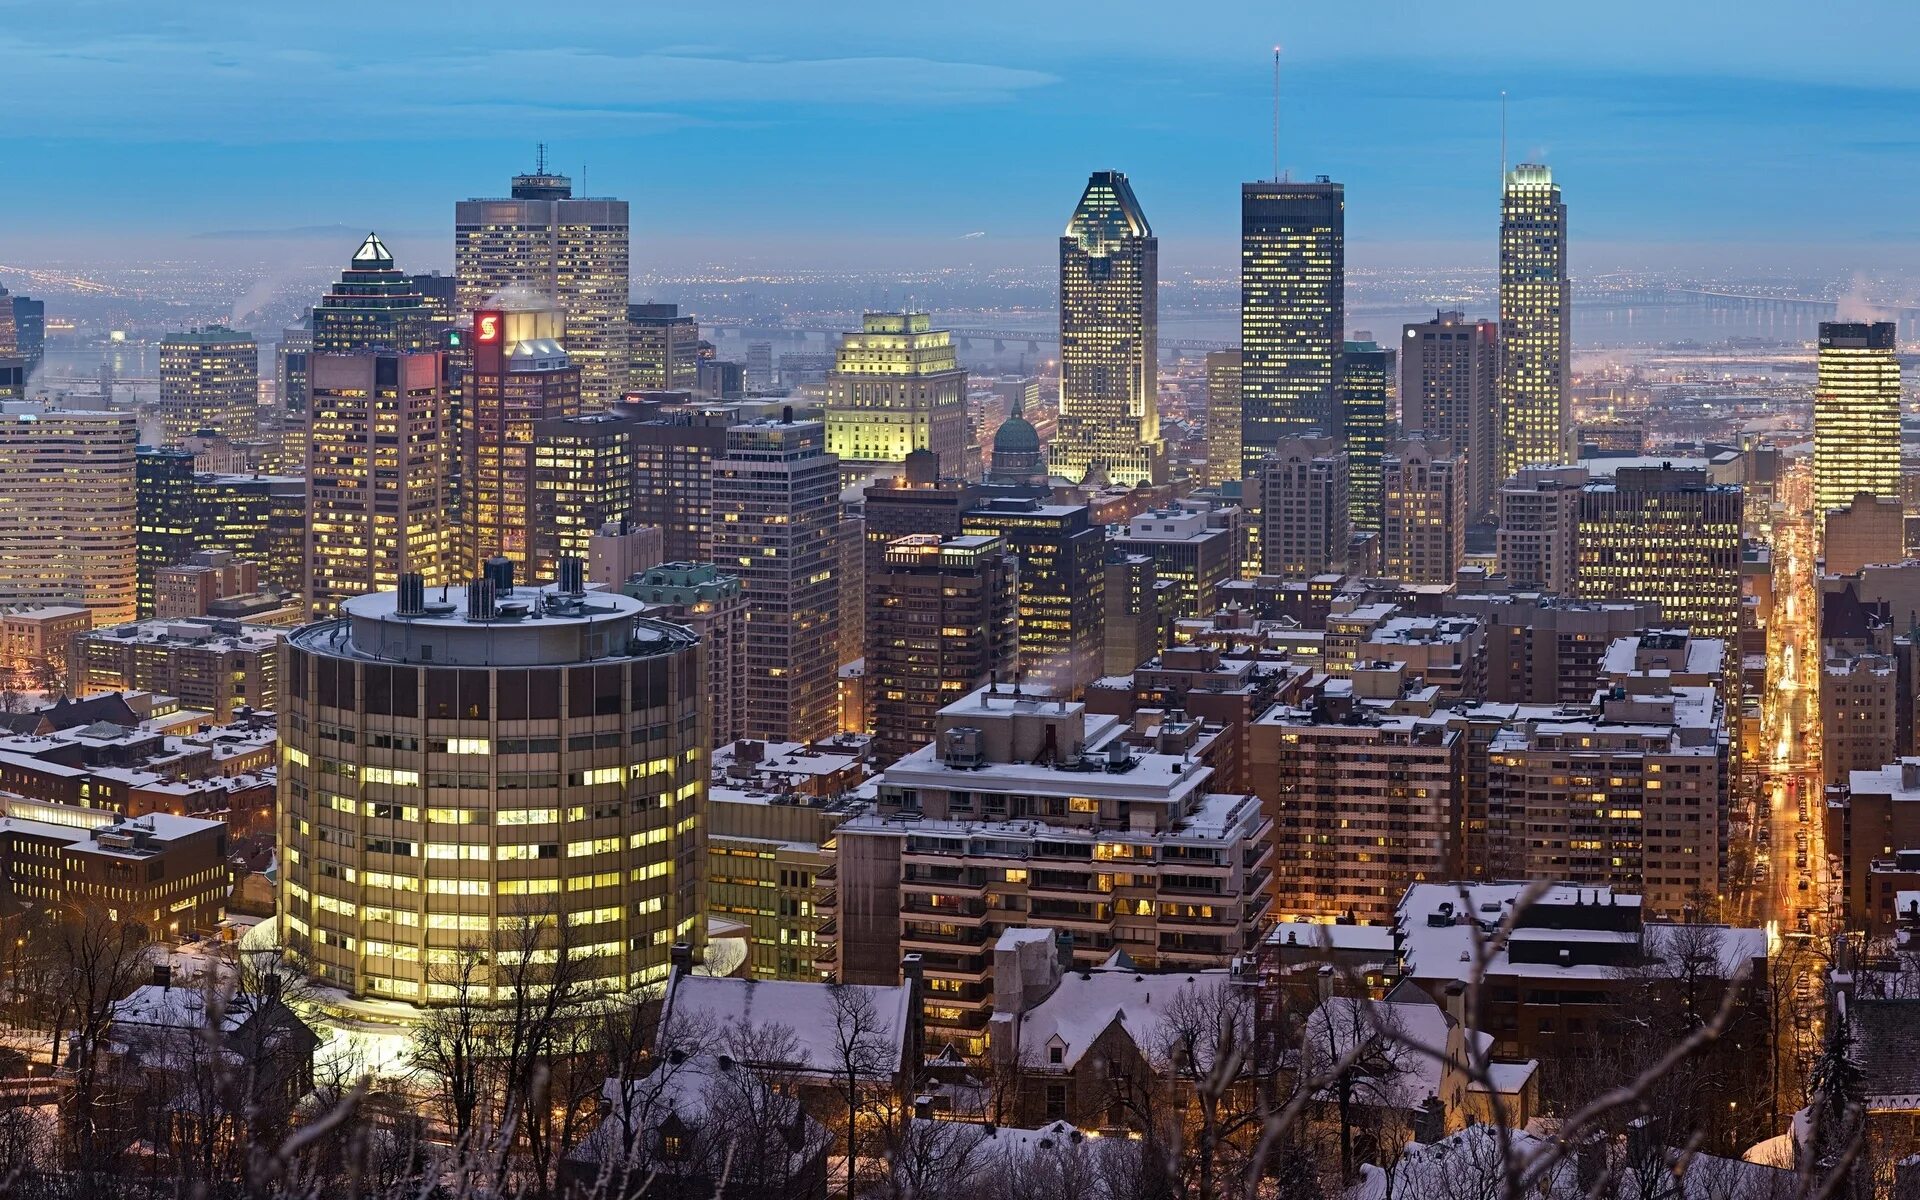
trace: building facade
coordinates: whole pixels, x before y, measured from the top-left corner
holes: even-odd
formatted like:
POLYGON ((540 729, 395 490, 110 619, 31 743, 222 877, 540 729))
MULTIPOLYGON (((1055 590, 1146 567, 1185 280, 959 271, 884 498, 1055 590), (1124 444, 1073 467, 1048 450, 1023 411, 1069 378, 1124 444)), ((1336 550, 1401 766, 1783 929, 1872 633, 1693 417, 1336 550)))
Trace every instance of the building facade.
POLYGON ((1492 320, 1467 321, 1459 311, 1440 311, 1432 321, 1406 325, 1400 349, 1400 406, 1403 431, 1424 434, 1431 443, 1450 445, 1454 455, 1464 461, 1468 514, 1477 521, 1494 513, 1494 492, 1505 478, 1498 437, 1499 326, 1492 320))
POLYGON ((1467 463, 1420 436, 1394 442, 1383 462, 1384 504, 1381 529, 1384 575, 1406 583, 1452 585, 1457 572, 1465 565, 1466 497, 1467 463))
POLYGON ((839 664, 836 623, 840 602, 839 468, 837 459, 826 452, 822 422, 761 420, 736 425, 727 431, 727 453, 713 464, 713 561, 726 571, 739 573, 747 605, 745 736, 811 742, 832 735, 839 727, 836 670, 839 664))
POLYGON ((1353 530, 1381 530, 1383 495, 1383 459, 1387 446, 1387 430, 1394 352, 1369 341, 1346 341, 1337 365, 1338 436, 1348 456, 1350 524, 1353 530))
POLYGON ((457 998, 456 970, 464 946, 488 951, 472 982, 482 1002, 508 1000, 515 954, 560 955, 584 962, 589 988, 617 990, 666 982, 673 944, 705 945, 705 681, 694 636, 681 627, 638 618, 639 602, 615 594, 496 588, 492 580, 449 590, 444 604, 413 575, 400 590, 350 598, 337 618, 303 627, 288 642, 279 828, 281 935, 318 979, 353 996, 433 1005, 457 998))
POLYGON ((1262 574, 1298 581, 1345 569, 1351 533, 1350 477, 1347 455, 1332 437, 1291 437, 1273 447, 1269 456, 1254 465, 1257 537, 1262 574))
POLYGON ((1245 474, 1251 478, 1259 463, 1283 441, 1313 433, 1338 436, 1337 363, 1345 339, 1344 276, 1344 187, 1323 176, 1312 182, 1264 181, 1241 185, 1241 253, 1242 453, 1245 474))
POLYGON ((1571 355, 1571 289, 1568 275, 1566 209, 1548 166, 1522 163, 1506 174, 1503 188, 1499 262, 1501 478, 1509 478, 1524 467, 1558 465, 1571 461, 1569 395, 1571 355))
POLYGON ((743 737, 746 725, 746 607, 740 576, 722 571, 713 563, 668 562, 627 580, 619 590, 643 603, 642 615, 685 625, 699 637, 707 663, 710 735, 713 746, 723 746, 743 737))
POLYGON ((676 304, 634 303, 626 306, 629 344, 626 388, 637 391, 691 392, 697 385, 699 334, 698 324, 694 316, 681 314, 676 304))
POLYGON ((584 374, 560 342, 568 315, 560 309, 532 299, 475 313, 471 341, 472 368, 464 380, 459 455, 462 526, 456 575, 471 577, 492 557, 506 557, 525 570, 535 569, 534 535, 536 424, 581 413, 584 374))
POLYGON ((203 429, 236 441, 254 436, 258 409, 258 348, 251 334, 215 325, 165 337, 160 344, 160 391, 158 407, 164 439, 169 446, 180 446, 203 429))
POLYGON ((0 404, 0 607, 73 602, 93 611, 97 626, 133 620, 137 610, 137 434, 134 414, 128 411, 65 411, 24 400, 0 404))
POLYGON ((1891 499, 1900 497, 1901 373, 1897 355, 1897 326, 1893 323, 1820 323, 1814 410, 1814 504, 1817 522, 1823 522, 1826 511, 1850 505, 1858 494, 1891 499))
POLYGON ((1051 448, 1052 471, 1078 482, 1096 470, 1109 482, 1128 486, 1165 481, 1165 447, 1161 439, 1158 412, 1157 242, 1124 173, 1095 171, 1069 221, 1059 249, 1061 367, 1059 433, 1051 448))
POLYGON ((510 198, 459 201, 455 213, 456 305, 461 314, 486 310, 493 298, 518 285, 557 302, 565 315, 564 331, 557 339, 581 370, 581 392, 587 401, 598 404, 616 401, 627 386, 630 339, 628 316, 629 264, 629 214, 626 200, 573 197, 570 178, 545 171, 544 163, 532 174, 513 177, 510 198))
POLYGON ((964 534, 1000 537, 1019 557, 1018 627, 1020 643, 1019 675, 1030 686, 1059 696, 1077 696, 1101 673, 1104 638, 1106 549, 1103 527, 1092 524, 1087 506, 1046 504, 1030 499, 994 500, 962 517, 964 534))
POLYGON ((1238 349, 1208 352, 1206 358, 1207 405, 1206 410, 1207 458, 1204 484, 1215 487, 1242 479, 1245 470, 1241 455, 1242 387, 1243 355, 1238 349))
POLYGON ((1582 599, 1605 601, 1651 601, 1660 604, 1664 623, 1686 626, 1695 637, 1718 638, 1736 645, 1740 634, 1742 492, 1737 486, 1708 484, 1706 470, 1666 467, 1620 468, 1612 480, 1591 483, 1583 489, 1576 543, 1576 590, 1582 599))
POLYGON ((968 462, 967 377, 948 331, 933 329, 928 314, 915 312, 866 312, 861 332, 843 334, 828 380, 825 414, 828 452, 840 457, 843 472, 869 474, 875 469, 897 467, 913 450, 930 450, 951 475, 974 476, 968 462))
POLYGON ((1522 469, 1497 490, 1496 571, 1516 590, 1539 590, 1561 595, 1574 594, 1577 561, 1576 546, 1583 494, 1591 476, 1585 468, 1565 466, 1522 469))

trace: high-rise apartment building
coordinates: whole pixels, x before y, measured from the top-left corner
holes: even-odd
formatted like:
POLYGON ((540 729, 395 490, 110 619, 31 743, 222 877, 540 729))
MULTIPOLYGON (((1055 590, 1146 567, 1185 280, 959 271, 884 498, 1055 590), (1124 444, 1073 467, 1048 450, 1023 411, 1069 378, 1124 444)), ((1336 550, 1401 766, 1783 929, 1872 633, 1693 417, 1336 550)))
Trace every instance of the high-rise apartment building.
POLYGON ((1505 175, 1499 255, 1501 479, 1510 477, 1524 467, 1558 465, 1572 460, 1569 396, 1571 353, 1571 292, 1568 274, 1566 209, 1548 166, 1522 163, 1505 175))
POLYGON ((1613 479, 1590 483, 1583 489, 1576 541, 1576 587, 1580 598, 1605 601, 1646 600, 1660 604, 1665 624, 1686 627, 1695 638, 1719 638, 1736 645, 1740 629, 1742 492, 1738 486, 1709 484, 1705 469, 1662 467, 1619 468, 1613 479))
POLYGON ((1218 588, 1238 576, 1244 529, 1242 510, 1234 506, 1208 507, 1194 500, 1177 507, 1154 509, 1138 515, 1109 537, 1111 547, 1129 553, 1146 555, 1155 561, 1158 578, 1174 583, 1173 607, 1177 618, 1201 617, 1215 612, 1218 588))
POLYGON ((875 750, 881 761, 891 762, 933 742, 938 712, 966 694, 997 680, 1011 681, 1018 659, 1017 604, 1018 560, 999 537, 965 535, 946 539, 934 534, 911 534, 889 542, 867 587, 865 663, 875 750))
POLYGON ((370 349, 344 354, 314 354, 310 360, 312 407, 309 443, 309 500, 305 572, 310 613, 327 616, 346 598, 397 587, 403 574, 418 573, 432 584, 447 582, 455 533, 447 516, 445 430, 447 371, 446 352, 370 349))
POLYGON ((1241 452, 1241 426, 1242 352, 1237 349, 1208 352, 1205 365, 1207 393, 1206 416, 1207 461, 1204 483, 1216 487, 1228 482, 1240 480, 1244 473, 1241 452))
POLYGON ((433 1004, 456 998, 436 964, 465 945, 483 949, 492 966, 480 974, 481 999, 506 1001, 501 974, 515 955, 555 956, 562 946, 595 988, 614 990, 665 982, 674 943, 704 944, 706 685, 694 636, 679 626, 640 618, 637 600, 573 588, 497 588, 493 578, 441 594, 410 574, 400 589, 350 598, 339 617, 304 627, 289 637, 281 699, 289 719, 281 769, 279 907, 285 941, 318 979, 355 997, 433 1004))
POLYGON ((713 463, 727 452, 727 431, 738 419, 728 410, 663 415, 636 423, 632 432, 634 462, 634 517, 640 522, 663 530, 663 551, 668 561, 710 561, 713 556, 713 463))
POLYGON ((697 384, 700 333, 694 316, 680 314, 678 304, 632 303, 627 306, 628 348, 627 388, 638 391, 693 391, 697 384))
POLYGON ((1005 683, 958 699, 938 713, 934 742, 893 764, 877 780, 877 811, 838 826, 838 880, 827 916, 837 922, 837 976, 844 983, 896 981, 903 952, 920 952, 928 991, 924 1014, 929 1044, 949 1044, 969 1055, 982 1052, 995 1001, 995 946, 1007 935, 1044 939, 1070 932, 1073 966, 1091 969, 1119 952, 1145 970, 1223 967, 1253 944, 1269 906, 1267 884, 1274 854, 1267 820, 1256 797, 1213 792, 1214 769, 1204 760, 1210 738, 1197 719, 1168 716, 1151 742, 1134 745, 1125 718, 1089 712, 1083 703, 1015 692, 1005 683))
POLYGON ((1291 437, 1272 447, 1269 457, 1258 461, 1253 479, 1261 573, 1299 582, 1346 568, 1351 528, 1349 458, 1332 437, 1291 437))
POLYGON ((825 429, 820 421, 757 420, 727 429, 726 454, 713 462, 713 560, 722 570, 739 573, 747 604, 745 736, 775 740, 815 741, 839 731, 836 621, 840 603, 840 520, 838 460, 825 451, 825 429))
POLYGON ((727 745, 744 736, 746 692, 745 601, 740 576, 720 571, 714 564, 679 561, 662 564, 626 581, 618 589, 642 603, 644 616, 687 626, 698 636, 707 664, 710 741, 714 747, 727 745))
POLYGON ((1154 558, 1109 545, 1104 571, 1105 612, 1103 617, 1102 676, 1126 676, 1159 654, 1173 620, 1172 583, 1162 584, 1154 558))
POLYGON ((1496 570, 1514 590, 1538 590, 1569 597, 1575 593, 1576 543, 1583 492, 1591 477, 1586 469, 1573 466, 1523 468, 1501 486, 1496 493, 1498 528, 1496 538, 1496 570))
POLYGON ((1465 732, 1450 727, 1444 715, 1392 715, 1361 710, 1336 715, 1278 706, 1253 723, 1250 736, 1250 775, 1279 843, 1292 849, 1275 862, 1275 912, 1299 918, 1354 918, 1376 924, 1388 919, 1410 883, 1457 878, 1462 860, 1461 826, 1466 766, 1465 732))
POLYGON ((486 310, 497 296, 518 284, 558 303, 565 315, 565 328, 556 340, 581 370, 581 393, 590 404, 615 402, 627 386, 630 343, 628 312, 629 268, 629 210, 625 200, 573 197, 570 178, 546 171, 543 160, 533 174, 514 176, 510 198, 458 201, 455 216, 455 262, 457 306, 462 314, 486 310))
POLYGON ((1430 443, 1450 445, 1453 455, 1464 460, 1469 519, 1480 520, 1494 513, 1494 494, 1504 479, 1498 430, 1499 326, 1492 320, 1467 321, 1459 311, 1440 311, 1432 321, 1406 325, 1400 347, 1400 411, 1403 431, 1423 434, 1430 443))
POLYGON ((1418 436, 1394 442, 1384 460, 1384 505, 1381 529, 1383 570, 1387 577, 1411 583, 1452 584, 1460 568, 1465 565, 1466 485, 1467 463, 1418 436))
POLYGON ((258 347, 250 334, 215 325, 165 337, 160 344, 160 390, 158 407, 164 439, 168 445, 178 446, 203 429, 233 440, 247 439, 255 434, 258 409, 258 347))
POLYGON ((133 620, 137 610, 137 433, 134 414, 126 411, 66 411, 25 400, 0 404, 0 607, 61 603, 80 604, 92 611, 96 627, 133 620))
POLYGON ((1337 365, 1338 436, 1348 456, 1350 521, 1353 529, 1378 531, 1381 527, 1383 475, 1382 460, 1386 447, 1390 384, 1395 353, 1371 341, 1346 341, 1337 365))
POLYGON ((475 312, 470 339, 471 367, 464 380, 459 459, 463 527, 457 576, 476 575, 487 560, 500 555, 532 570, 535 426, 544 420, 577 415, 581 412, 583 373, 561 341, 566 314, 548 303, 531 297, 475 312))
POLYGON ((1823 521, 1827 511, 1849 505, 1860 494, 1893 499, 1900 496, 1901 372, 1896 353, 1897 326, 1892 322, 1860 323, 1824 322, 1820 323, 1814 410, 1814 503, 1817 521, 1823 521))
POLYGON ((928 450, 909 453, 898 475, 879 479, 865 488, 862 509, 866 547, 866 575, 878 576, 888 543, 909 534, 935 534, 943 540, 960 535, 964 514, 979 505, 982 493, 980 486, 959 478, 942 476, 941 461, 928 450))
POLYGON ((1018 618, 1021 677, 1027 685, 1058 696, 1077 697, 1102 672, 1105 602, 1104 590, 1105 528, 1093 524, 1087 506, 1046 504, 1036 499, 997 499, 963 516, 963 533, 1000 537, 1020 558, 1018 618))
POLYGON ((1248 478, 1280 442, 1312 433, 1339 437, 1337 362, 1345 339, 1344 278, 1344 188, 1322 176, 1312 182, 1260 181, 1241 185, 1241 250, 1242 456, 1248 478))
POLYGON ((877 468, 897 467, 914 449, 934 452, 947 472, 962 477, 973 475, 967 456, 967 374, 959 365, 950 333, 933 329, 928 314, 915 312, 869 312, 864 315, 862 332, 844 334, 828 379, 825 412, 828 451, 840 457, 843 473, 871 476, 877 468))
POLYGON ((1165 447, 1161 438, 1157 405, 1158 299, 1157 242, 1125 175, 1115 171, 1094 172, 1060 239, 1059 284, 1061 358, 1059 432, 1051 447, 1052 471, 1079 482, 1093 472, 1123 486, 1165 481, 1165 447))

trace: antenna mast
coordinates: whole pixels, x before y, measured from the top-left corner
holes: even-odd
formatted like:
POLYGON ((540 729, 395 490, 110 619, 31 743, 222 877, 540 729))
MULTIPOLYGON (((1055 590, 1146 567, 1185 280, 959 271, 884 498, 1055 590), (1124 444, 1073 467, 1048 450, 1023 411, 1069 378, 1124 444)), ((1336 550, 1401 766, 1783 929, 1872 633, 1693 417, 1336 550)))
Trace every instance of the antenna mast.
POLYGON ((1273 180, 1277 183, 1281 181, 1280 152, 1280 72, 1281 46, 1276 44, 1273 50, 1273 102, 1272 125, 1273 180))
POLYGON ((546 157, 547 147, 545 142, 537 143, 536 175, 546 175, 546 157))
POLYGON ((1500 186, 1503 193, 1505 186, 1505 179, 1508 169, 1507 126, 1507 93, 1504 89, 1500 92, 1501 106, 1501 125, 1500 186))

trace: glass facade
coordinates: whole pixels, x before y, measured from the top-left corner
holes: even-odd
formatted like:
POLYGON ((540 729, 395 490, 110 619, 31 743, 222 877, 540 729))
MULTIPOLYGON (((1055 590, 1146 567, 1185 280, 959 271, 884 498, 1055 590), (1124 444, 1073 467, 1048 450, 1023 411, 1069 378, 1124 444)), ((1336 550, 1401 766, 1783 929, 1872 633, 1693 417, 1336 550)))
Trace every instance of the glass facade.
POLYGON ((1900 498, 1901 442, 1901 370, 1896 354, 1896 325, 1890 322, 1870 323, 1820 323, 1814 413, 1814 497, 1816 520, 1823 522, 1828 510, 1849 506, 1860 493, 1891 500, 1900 498))
POLYGON ((1383 496, 1382 458, 1386 445, 1389 391, 1395 352, 1369 342, 1345 342, 1338 366, 1340 435, 1348 455, 1350 527, 1354 530, 1380 530, 1383 496))
POLYGON ((1548 466, 1572 461, 1568 399, 1571 344, 1571 299, 1567 265, 1566 210, 1548 166, 1522 163, 1507 174, 1503 193, 1499 270, 1501 364, 1500 393, 1502 481, 1528 466, 1548 466))
POLYGON ((1342 429, 1336 410, 1337 362, 1344 343, 1344 187, 1321 177, 1313 182, 1272 181, 1243 184, 1241 246, 1242 457, 1248 477, 1280 441, 1314 432, 1338 438, 1342 429))

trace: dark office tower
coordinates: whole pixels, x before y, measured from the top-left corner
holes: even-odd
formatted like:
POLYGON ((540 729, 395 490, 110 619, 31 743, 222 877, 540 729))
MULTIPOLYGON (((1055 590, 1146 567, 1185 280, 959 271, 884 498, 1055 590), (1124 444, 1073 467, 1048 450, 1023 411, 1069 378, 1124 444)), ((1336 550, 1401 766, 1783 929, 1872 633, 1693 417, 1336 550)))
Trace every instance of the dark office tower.
POLYGON ((1571 350, 1571 300, 1568 274, 1566 209, 1548 166, 1522 163, 1507 174, 1503 193, 1499 267, 1499 295, 1501 352, 1500 407, 1502 454, 1501 481, 1529 466, 1546 466, 1570 462, 1569 377, 1571 350))
POLYGON ((461 314, 458 307, 457 278, 434 270, 433 272, 409 276, 413 289, 421 298, 431 323, 435 330, 442 333, 456 325, 461 314))
POLYGON ((898 476, 879 478, 864 489, 863 519, 866 544, 866 575, 871 579, 882 573, 882 558, 890 541, 912 534, 936 535, 940 541, 960 535, 964 514, 980 504, 981 488, 966 481, 941 475, 941 459, 931 451, 917 450, 907 454, 898 476))
POLYGON ((627 321, 629 338, 627 388, 638 391, 692 391, 697 386, 699 333, 697 320, 690 315, 680 315, 677 304, 635 303, 627 305, 627 321))
POLYGON ((1493 512, 1498 485, 1506 479, 1500 472, 1497 414, 1499 340, 1495 321, 1466 321, 1459 311, 1441 311, 1429 322, 1406 325, 1400 348, 1400 399, 1402 428, 1408 434, 1423 434, 1431 444, 1445 443, 1466 467, 1466 504, 1469 520, 1482 520, 1493 512))
POLYGON ((1651 601, 1660 604, 1663 623, 1687 627, 1695 637, 1723 639, 1731 647, 1740 631, 1742 490, 1736 486, 1710 484, 1707 470, 1663 467, 1619 467, 1612 479, 1592 482, 1583 489, 1576 541, 1576 586, 1580 599, 1602 601, 1651 601))
POLYGON ((136 497, 136 604, 138 616, 143 619, 154 614, 156 574, 162 568, 178 564, 198 549, 194 457, 190 451, 144 446, 136 450, 135 471, 136 497))
POLYGON ((0 287, 0 400, 21 398, 25 393, 25 380, 28 368, 24 355, 20 353, 13 300, 4 287, 0 287))
POLYGON ((304 427, 309 384, 309 357, 313 349, 312 323, 309 315, 298 323, 283 330, 275 354, 276 396, 282 422, 295 420, 304 427))
POLYGON ((1242 184, 1241 318, 1242 382, 1242 455, 1248 477, 1281 440, 1313 433, 1339 437, 1337 360, 1344 342, 1344 188, 1322 176, 1313 182, 1267 181, 1242 184))
POLYGON ((166 337, 160 344, 160 379, 159 410, 165 443, 178 446, 197 433, 207 431, 236 440, 251 437, 256 431, 258 351, 252 335, 216 325, 166 337))
POLYGON ((1024 498, 995 500, 963 516, 964 533, 1001 537, 1020 558, 1019 602, 1020 668, 1024 682, 1051 695, 1077 697, 1101 673, 1103 662, 1106 551, 1104 526, 1092 524, 1087 506, 1052 505, 1024 498))
MULTIPOLYGON (((590 543, 595 532, 610 522, 623 522, 631 519, 634 478, 632 432, 635 422, 620 414, 599 412, 536 421, 533 426, 533 505, 530 540, 533 580, 554 580, 561 557, 590 561, 590 543)), ((605 580, 615 587, 624 580, 605 580)))
POLYGON ((1157 242, 1124 173, 1103 170, 1092 175, 1059 243, 1059 298, 1061 359, 1059 432, 1051 447, 1052 471, 1078 482, 1097 470, 1111 484, 1164 483, 1166 467, 1157 409, 1157 242))
MULTIPOLYGON (((24 360, 26 373, 30 375, 38 367, 44 356, 45 328, 45 305, 43 301, 16 295, 11 298, 15 331, 16 351, 24 360)), ((4 297, 5 290, 0 288, 0 297, 4 297)))
POLYGON ((713 462, 713 560, 727 571, 739 570, 746 600, 746 737, 804 743, 830 736, 839 729, 837 617, 840 603, 841 520, 837 458, 827 453, 822 422, 765 420, 738 424, 727 430, 726 454, 713 462))
POLYGON ((633 430, 634 480, 634 518, 639 524, 661 527, 665 561, 710 561, 713 557, 713 463, 726 453, 727 431, 737 420, 731 412, 671 414, 637 423, 633 430))
POLYGON ((1346 341, 1338 364, 1340 435, 1348 454, 1350 527, 1354 530, 1380 530, 1383 496, 1382 458, 1385 452, 1389 385, 1393 369, 1394 352, 1369 341, 1346 341))
POLYGON ((518 284, 558 301, 565 314, 565 330, 557 340, 582 369, 581 388, 585 400, 596 404, 616 401, 626 387, 628 345, 629 233, 628 203, 622 200, 573 198, 570 178, 546 172, 543 161, 533 174, 514 177, 510 199, 471 199, 456 204, 455 257, 458 311, 464 314, 485 309, 490 299, 518 284))
POLYGON ((350 353, 372 347, 409 352, 437 349, 440 340, 425 301, 416 288, 413 277, 398 270, 389 251, 374 233, 369 233, 340 277, 312 312, 311 333, 314 353, 350 353))
POLYGON ((463 525, 456 576, 477 577, 488 560, 500 555, 518 563, 523 571, 531 566, 530 520, 532 516, 535 424, 545 419, 577 415, 581 410, 582 374, 562 345, 564 314, 548 302, 529 297, 526 307, 477 310, 469 340, 472 367, 463 380, 459 462, 463 525))
POLYGON ((895 760, 934 741, 937 712, 995 679, 1011 682, 1018 658, 1017 595, 1018 560, 999 537, 963 536, 946 539, 934 534, 909 534, 886 543, 879 571, 869 578, 866 589, 865 671, 870 695, 876 754, 885 761, 895 760))
POLYGON ((303 477, 219 474, 199 474, 194 479, 195 550, 225 551, 259 566, 260 579, 300 593, 305 591, 305 547, 307 516, 307 483, 303 477))

